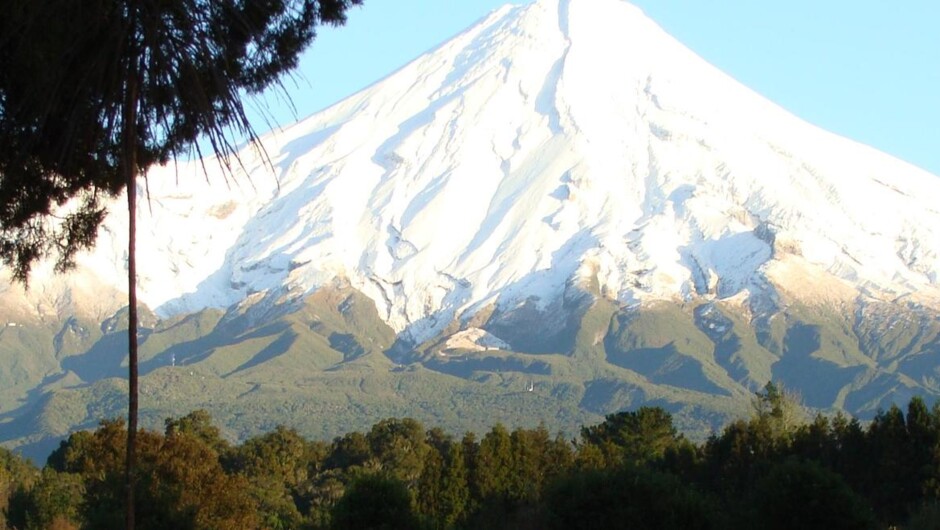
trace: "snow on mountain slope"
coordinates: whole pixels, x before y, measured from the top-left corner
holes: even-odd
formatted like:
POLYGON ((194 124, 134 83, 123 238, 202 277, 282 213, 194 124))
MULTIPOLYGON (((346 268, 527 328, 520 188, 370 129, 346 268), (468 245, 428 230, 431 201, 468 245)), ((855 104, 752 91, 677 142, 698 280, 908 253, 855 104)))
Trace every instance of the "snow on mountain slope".
MULTIPOLYGON (((939 308, 940 212, 935 205, 940 189, 938 178, 876 151, 808 125, 713 68, 669 36, 634 7, 621 0, 541 0, 527 6, 500 8, 470 29, 369 88, 289 128, 263 137, 268 160, 247 148, 231 179, 212 160, 206 161, 207 179, 198 163, 153 169, 139 227, 140 299, 164 315, 233 304, 254 293, 282 289, 299 296, 340 278, 370 296, 391 326, 419 340, 438 333, 447 323, 495 303, 506 305, 536 296, 543 305, 558 297, 572 278, 597 282, 602 293, 627 304, 663 298, 758 296, 781 290, 809 300, 862 295, 889 300, 908 295, 939 308)), ((82 258, 81 269, 56 287, 106 285, 123 292, 125 211, 118 201, 94 252, 82 258)), ((51 274, 39 272, 32 284, 51 285, 51 274)))

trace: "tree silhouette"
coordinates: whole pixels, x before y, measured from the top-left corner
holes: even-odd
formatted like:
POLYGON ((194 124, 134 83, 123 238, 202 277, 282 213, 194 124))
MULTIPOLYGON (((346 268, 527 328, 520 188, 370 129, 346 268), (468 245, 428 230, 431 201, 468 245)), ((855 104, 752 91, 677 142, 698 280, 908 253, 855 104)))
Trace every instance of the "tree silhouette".
POLYGON ((232 129, 256 139, 241 102, 242 94, 258 94, 297 64, 299 54, 314 38, 316 25, 344 23, 347 9, 363 0, 9 0, 0 19, 0 168, 0 259, 12 268, 15 279, 25 282, 34 261, 55 257, 58 271, 72 266, 77 252, 93 245, 105 214, 105 199, 126 190, 128 209, 129 398, 126 458, 127 528, 134 528, 133 492, 137 415, 137 365, 136 235, 137 180, 149 167, 185 153, 202 154, 196 140, 203 135, 223 165, 234 154, 232 129))
POLYGON ((609 463, 643 463, 662 458, 668 448, 676 446, 682 439, 673 424, 671 414, 659 407, 647 407, 643 406, 635 411, 626 411, 607 415, 603 423, 581 429, 581 436, 584 443, 596 445, 604 454, 609 463))
POLYGON ((382 475, 364 475, 353 482, 341 499, 336 503, 332 510, 332 528, 336 530, 410 530, 419 527, 419 521, 412 508, 411 496, 406 486, 396 479, 382 475))
POLYGON ((805 412, 801 404, 801 397, 796 393, 769 381, 761 392, 756 393, 752 401, 752 406, 754 413, 753 419, 765 424, 770 430, 774 437, 787 436, 792 435, 792 431, 805 420, 805 412))
POLYGON ((552 484, 546 493, 547 528, 568 529, 624 528, 663 529, 714 529, 727 527, 720 523, 717 509, 709 500, 673 475, 641 467, 612 466, 611 469, 582 471, 564 477, 552 484))
POLYGON ((839 475, 812 461, 800 461, 792 458, 773 465, 767 474, 753 485, 753 496, 756 507, 756 525, 768 529, 858 529, 875 528, 874 519, 870 509, 864 502, 844 481, 839 475))

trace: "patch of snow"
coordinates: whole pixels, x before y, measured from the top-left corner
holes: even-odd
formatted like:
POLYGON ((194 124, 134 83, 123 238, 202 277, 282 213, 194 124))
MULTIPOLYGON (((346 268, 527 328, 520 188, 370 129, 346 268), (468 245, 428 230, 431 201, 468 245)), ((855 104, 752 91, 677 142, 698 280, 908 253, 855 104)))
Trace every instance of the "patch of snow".
POLYGON ((490 333, 480 328, 470 328, 451 335, 445 343, 442 352, 449 350, 489 351, 494 350, 510 350, 511 348, 509 344, 490 333))

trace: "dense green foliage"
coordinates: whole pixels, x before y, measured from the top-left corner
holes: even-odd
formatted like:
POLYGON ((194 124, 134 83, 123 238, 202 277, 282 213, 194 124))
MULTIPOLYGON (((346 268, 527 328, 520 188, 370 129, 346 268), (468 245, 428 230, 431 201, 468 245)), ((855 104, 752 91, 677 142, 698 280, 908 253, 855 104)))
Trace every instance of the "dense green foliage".
MULTIPOLYGON (((436 427, 428 430, 412 418, 382 420, 366 432, 350 432, 328 443, 307 440, 284 426, 235 446, 226 441, 204 411, 166 420, 165 432, 140 432, 141 480, 137 483, 138 525, 142 528, 310 528, 458 528, 751 528, 856 529, 889 527, 934 528, 940 519, 940 405, 929 408, 919 397, 911 400, 905 412, 895 407, 881 413, 867 426, 841 415, 799 421, 788 410, 798 409, 785 392, 771 384, 756 396, 753 417, 732 423, 700 445, 677 433, 669 413, 654 406, 610 415, 601 424, 584 427, 579 441, 552 435, 544 428, 510 430, 498 423, 479 438, 470 432, 458 439, 436 427)), ((9 451, 0 451, 0 521, 7 528, 121 528, 124 424, 105 421, 95 432, 74 432, 50 457, 41 472, 9 451)))
POLYGON ((14 279, 26 283, 33 263, 55 256, 57 271, 73 267, 76 252, 93 246, 106 213, 106 199, 126 189, 128 216, 127 276, 128 280, 128 429, 126 435, 126 529, 135 529, 134 505, 138 422, 138 320, 136 256, 137 177, 156 163, 166 163, 188 149, 202 155, 197 139, 205 137, 224 169, 239 158, 227 129, 234 127, 257 140, 242 103, 243 94, 260 93, 297 65, 299 55, 314 39, 318 24, 343 24, 347 8, 362 0, 97 0, 76 2, 67 0, 12 0, 4 4, 4 15, 0 20, 0 170, 0 262, 10 267, 14 279))
MULTIPOLYGON (((933 376, 937 351, 926 347, 893 345, 904 352, 886 353, 890 345, 877 343, 881 320, 908 322, 888 312, 871 321, 846 314, 819 313, 846 326, 856 326, 857 344, 866 344, 863 354, 885 360, 869 366, 824 361, 807 352, 817 340, 800 343, 810 316, 776 317, 765 341, 780 351, 761 351, 746 314, 720 303, 675 309, 661 303, 650 309, 655 314, 632 320, 612 302, 599 299, 584 316, 574 351, 549 354, 496 350, 438 355, 448 331, 414 353, 397 349, 395 332, 382 320, 372 299, 346 285, 325 286, 292 307, 270 306, 276 296, 223 310, 212 309, 162 320, 142 309, 140 333, 141 427, 162 430, 164 418, 205 408, 229 439, 243 441, 288 423, 309 439, 331 439, 352 430, 366 431, 383 418, 410 417, 453 433, 471 430, 481 437, 495 422, 531 428, 543 422, 550 431, 576 437, 581 426, 599 424, 606 414, 653 403, 670 411, 675 427, 697 443, 749 411, 747 396, 770 379, 798 392, 808 408, 830 414, 840 410, 867 422, 893 402, 906 403, 913 395, 940 396, 940 381, 933 376), (715 331, 705 352, 695 350, 700 344, 689 326, 676 324, 675 318, 689 319, 695 330, 715 331), (610 326, 611 318, 626 322, 622 327, 610 326), (637 333, 633 340, 621 334, 637 333)), ((37 459, 45 457, 69 431, 92 428, 101 418, 116 417, 126 405, 127 309, 101 322, 90 317, 34 322, 0 308, 0 322, 16 322, 0 334, 0 412, 13 419, 0 428, 0 443, 37 459)), ((924 328, 926 344, 940 344, 935 332, 924 328)), ((820 330, 820 356, 832 341, 820 330)), ((923 318, 933 326, 938 316, 929 312, 923 318)), ((906 331, 915 336, 920 323, 906 331)))
POLYGON ((590 470, 572 474, 556 482, 548 491, 544 505, 547 512, 545 516, 548 528, 563 530, 610 528, 623 528, 704 530, 724 528, 720 521, 716 503, 712 502, 692 487, 684 485, 677 476, 648 468, 625 467, 606 470, 590 470))

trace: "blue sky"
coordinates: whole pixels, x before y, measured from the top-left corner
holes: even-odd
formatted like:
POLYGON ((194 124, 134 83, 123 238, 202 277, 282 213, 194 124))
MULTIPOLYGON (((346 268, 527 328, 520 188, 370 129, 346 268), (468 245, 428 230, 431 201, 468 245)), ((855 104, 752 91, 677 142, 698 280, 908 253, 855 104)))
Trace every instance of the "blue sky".
MULTIPOLYGON (((811 123, 872 146, 940 176, 940 30, 940 0, 843 0, 770 2, 762 0, 634 0, 634 4, 685 45, 733 77, 811 123)), ((284 81, 297 112, 292 112, 277 93, 264 99, 274 124, 285 125, 328 106, 382 78, 456 34, 506 2, 502 0, 365 0, 365 6, 353 9, 345 28, 323 28, 293 78, 284 81)), ((270 128, 267 121, 254 119, 259 133, 270 128)))

